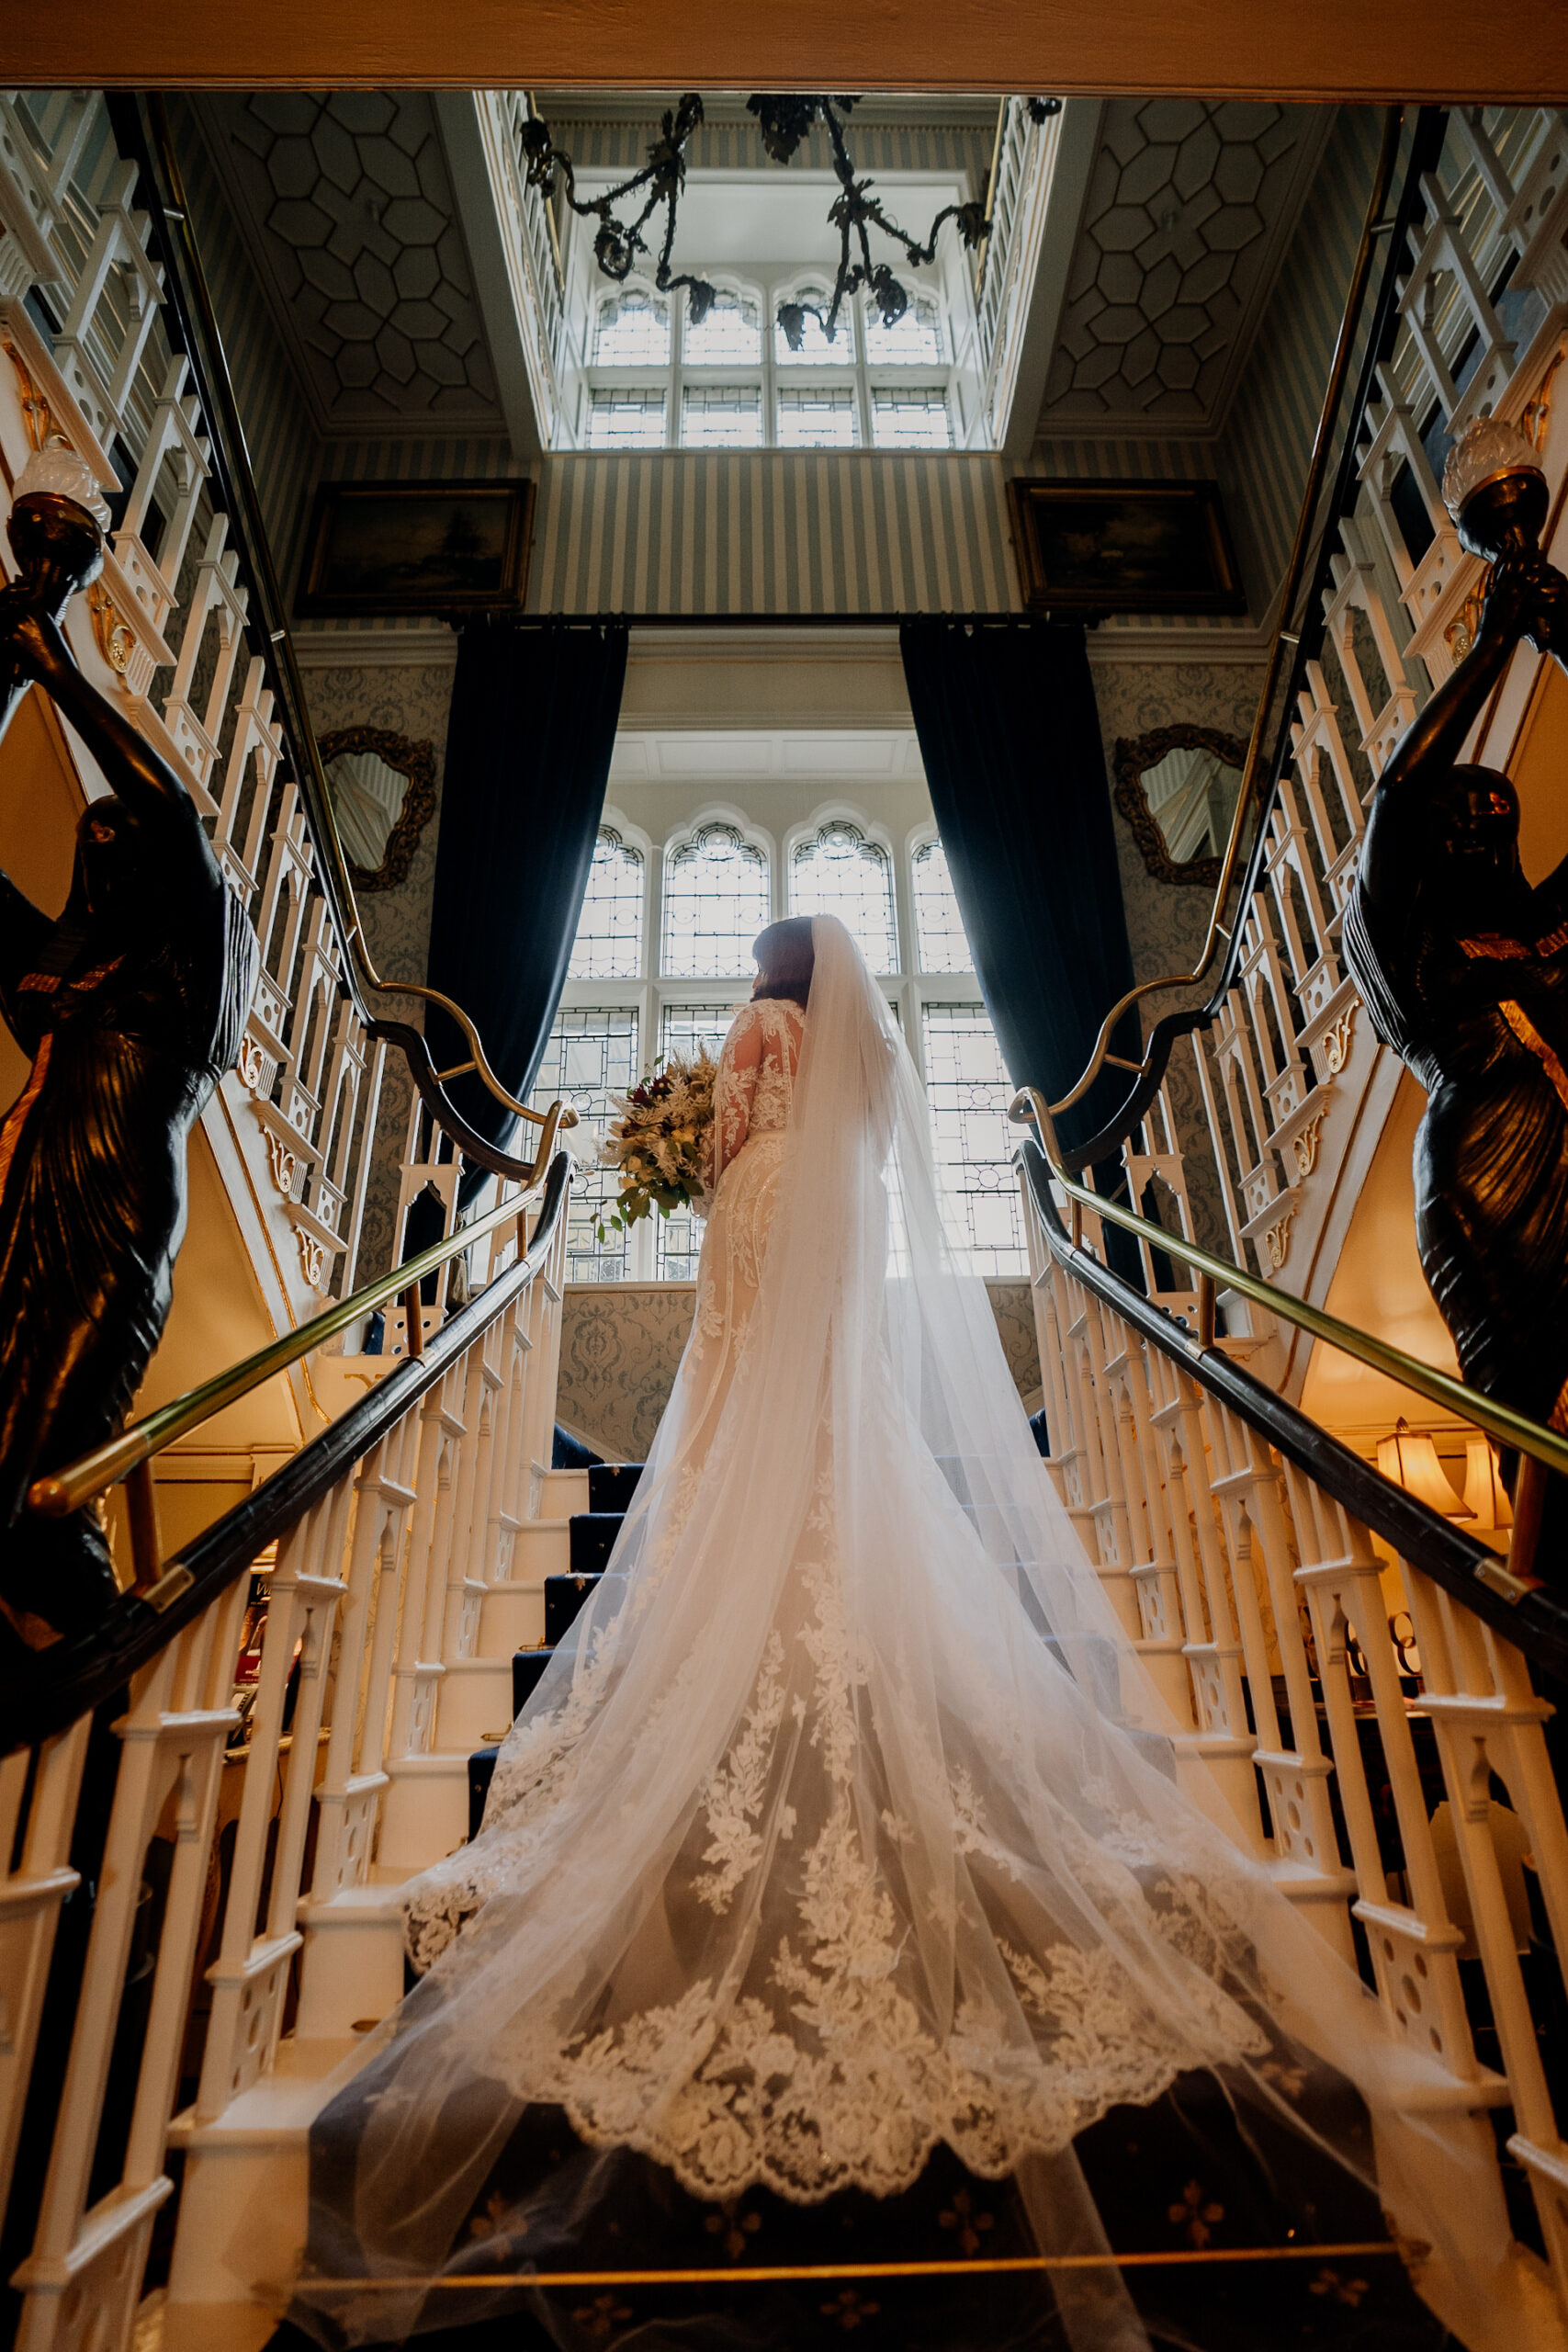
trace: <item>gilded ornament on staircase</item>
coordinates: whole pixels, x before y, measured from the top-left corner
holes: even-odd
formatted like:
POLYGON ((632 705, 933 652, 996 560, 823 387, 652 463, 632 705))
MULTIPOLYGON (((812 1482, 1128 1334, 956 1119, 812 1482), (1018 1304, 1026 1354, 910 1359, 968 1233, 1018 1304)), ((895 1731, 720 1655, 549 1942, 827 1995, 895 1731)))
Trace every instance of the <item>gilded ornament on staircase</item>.
POLYGON ((301 1265, 307 1282, 313 1287, 320 1287, 326 1253, 325 1247, 320 1239, 301 1227, 297 1232, 301 1265))
POLYGON ((1329 1075, 1337 1075, 1342 1072, 1348 1060, 1355 1027, 1356 1006, 1352 1004, 1345 1008, 1324 1035, 1322 1041, 1325 1063, 1329 1075))
POLYGON ((1266 1250, 1270 1267, 1275 1271, 1281 1270, 1288 1259, 1291 1240, 1291 1227, 1294 1214, 1293 1206, 1287 1209, 1277 1222, 1266 1229, 1264 1237, 1266 1250))
POLYGON ((248 1033, 241 1041, 237 1064, 238 1076, 250 1092, 259 1094, 265 1091, 267 1057, 260 1043, 248 1033))
POLYGON ((119 676, 125 676, 136 641, 135 633, 122 618, 110 594, 99 580, 86 593, 96 639, 104 660, 119 676))
POLYGON ((1321 1131, 1326 1113, 1319 1110, 1293 1137, 1292 1147, 1298 1171, 1303 1178, 1312 1174, 1316 1160, 1321 1131))
POLYGON ((10 338, 6 336, 0 343, 10 360, 19 384, 21 407, 30 447, 35 453, 42 451, 53 433, 52 413, 47 401, 36 387, 28 368, 10 338))
POLYGON ((270 1170, 276 1190, 286 1198, 292 1196, 299 1164, 297 1155, 290 1150, 275 1130, 268 1127, 263 1135, 270 1170))

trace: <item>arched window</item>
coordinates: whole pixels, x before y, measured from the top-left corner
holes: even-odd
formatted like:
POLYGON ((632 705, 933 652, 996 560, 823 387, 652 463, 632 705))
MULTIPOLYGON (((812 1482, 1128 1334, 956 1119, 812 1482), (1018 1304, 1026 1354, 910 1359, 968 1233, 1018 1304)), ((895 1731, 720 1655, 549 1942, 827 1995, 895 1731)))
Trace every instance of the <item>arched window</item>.
POLYGON ((644 897, 644 862, 640 851, 624 842, 612 827, 599 829, 569 968, 570 978, 637 978, 641 970, 644 897))
POLYGON ((840 309, 834 337, 829 343, 817 312, 828 315, 831 299, 829 288, 807 282, 776 302, 774 323, 774 358, 778 367, 849 368, 854 365, 856 355, 852 307, 846 302, 840 309), (801 318, 799 348, 793 347, 777 313, 792 305, 813 305, 813 311, 801 318))
POLYGON ((973 960, 950 876, 946 852, 940 841, 930 841, 916 850, 911 862, 912 896, 915 914, 919 968, 926 973, 972 971, 973 960))
POLYGON ((761 365, 761 308, 758 297, 748 289, 721 288, 701 324, 694 325, 688 317, 682 326, 682 362, 687 367, 754 367, 761 365))
POLYGON ((1012 1274, 1024 1265, 1019 1193, 1011 1159, 1016 1138, 1006 1115, 1013 1090, 987 1012, 981 1004, 926 1002, 921 1014, 922 1057, 939 1182, 961 1236, 971 1250, 970 1270, 978 1274, 1012 1274))
POLYGON ((750 943, 770 920, 769 864, 765 851, 748 842, 734 825, 717 821, 701 825, 689 839, 671 848, 666 856, 661 969, 670 976, 687 978, 734 978, 750 971, 750 943))
POLYGON ((831 819, 794 848, 789 867, 789 902, 792 914, 837 914, 856 939, 873 972, 892 973, 898 969, 893 874, 888 853, 846 819, 831 819))
POLYGON ((868 300, 864 311, 867 363, 872 367, 943 367, 946 359, 939 304, 933 296, 915 293, 901 318, 892 326, 885 324, 878 306, 868 300))
POLYGON ((668 300, 648 288, 632 285, 603 299, 596 316, 592 362, 595 367, 612 367, 664 368, 671 360, 671 329, 668 300))

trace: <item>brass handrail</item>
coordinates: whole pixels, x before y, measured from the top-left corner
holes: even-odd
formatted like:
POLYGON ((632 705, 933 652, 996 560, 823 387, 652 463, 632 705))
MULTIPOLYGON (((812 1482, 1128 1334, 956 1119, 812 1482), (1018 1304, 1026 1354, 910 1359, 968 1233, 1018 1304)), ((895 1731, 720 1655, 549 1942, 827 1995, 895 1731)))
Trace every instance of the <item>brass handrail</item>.
POLYGON ((1148 1058, 1132 1066, 1109 1054, 1109 1043, 1117 1024, 1131 1007, 1151 993, 1200 984, 1207 975, 1222 939, 1229 941, 1221 920, 1235 876, 1254 797, 1268 723, 1288 647, 1293 654, 1301 635, 1292 624, 1334 435, 1336 416, 1351 360, 1375 246, 1390 225, 1383 217, 1396 162, 1404 109, 1397 105, 1387 108, 1379 158, 1321 409, 1267 669, 1258 701, 1201 953, 1192 971, 1144 981, 1122 994, 1103 1020, 1086 1069, 1071 1091, 1049 1107, 1058 1115, 1078 1103, 1110 1061, 1144 1071, 1148 1058))
MULTIPOLYGON (((243 427, 209 282, 194 233, 186 192, 162 99, 155 92, 146 99, 146 117, 160 171, 173 201, 166 206, 155 183, 148 193, 164 235, 182 254, 184 288, 193 299, 206 350, 203 391, 211 390, 214 406, 234 442, 225 452, 225 471, 244 514, 247 560, 259 571, 267 648, 276 665, 297 760, 302 756, 314 788, 309 797, 312 835, 332 879, 326 895, 343 915, 344 945, 363 985, 376 993, 403 993, 439 1005, 461 1030, 472 1051, 472 1068, 493 1098, 514 1114, 541 1127, 558 1111, 563 1126, 577 1124, 575 1112, 558 1104, 544 1113, 513 1096, 494 1073, 472 1020, 454 999, 425 985, 389 981, 380 976, 370 956, 323 766, 244 441, 243 427)), ((543 1151, 533 1163, 535 1180, 543 1163, 543 1151)))
MULTIPOLYGON (((290 1333, 287 1333, 228 1370, 149 1414, 75 1462, 35 1481, 28 1489, 28 1507, 46 1517, 62 1517, 97 1498, 180 1438, 379 1306, 410 1292, 410 1353, 421 1352, 415 1327, 420 1283, 479 1239, 522 1216, 541 1189, 537 1182, 290 1333)), ((546 1147, 554 1141, 556 1105, 547 1114, 546 1147)))
MULTIPOLYGON (((1145 1240, 1170 1259, 1193 1268, 1206 1283, 1224 1286, 1264 1306, 1285 1320, 1480 1428, 1488 1435, 1562 1475, 1568 1476, 1568 1439, 1383 1341, 1248 1273, 1246 1270, 1080 1184, 1061 1164, 1051 1112, 1039 1090, 1026 1087, 1014 1097, 1008 1114, 1015 1124, 1034 1125, 1050 1177, 1074 1203, 1145 1240)), ((1212 1300, 1204 1301, 1201 1283, 1200 1320, 1209 1325, 1209 1334, 1194 1334, 1191 1345, 1198 1353, 1212 1343, 1212 1300)))

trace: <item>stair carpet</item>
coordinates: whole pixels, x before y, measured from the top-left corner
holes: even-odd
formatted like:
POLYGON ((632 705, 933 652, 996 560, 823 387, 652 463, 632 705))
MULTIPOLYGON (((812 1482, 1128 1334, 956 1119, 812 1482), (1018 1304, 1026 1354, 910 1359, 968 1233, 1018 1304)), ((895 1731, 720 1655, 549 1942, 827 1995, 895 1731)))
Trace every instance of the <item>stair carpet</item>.
MULTIPOLYGON (((587 1469, 589 1510, 569 1518, 570 1570, 544 1577, 544 1644, 517 1650, 512 1661, 512 1710, 513 1722, 536 1688, 558 1644, 602 1578, 641 1474, 642 1464, 597 1464, 587 1469)), ((480 1746, 468 1758, 468 1837, 478 1836, 501 1744, 496 1740, 480 1746)))

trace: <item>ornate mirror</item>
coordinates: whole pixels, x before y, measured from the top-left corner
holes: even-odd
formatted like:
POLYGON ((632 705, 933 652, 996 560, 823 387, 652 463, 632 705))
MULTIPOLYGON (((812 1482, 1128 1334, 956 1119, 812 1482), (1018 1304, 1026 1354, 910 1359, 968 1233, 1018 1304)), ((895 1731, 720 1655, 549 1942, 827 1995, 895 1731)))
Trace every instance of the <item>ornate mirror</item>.
POLYGON ((1216 729, 1181 723, 1115 743, 1115 800, 1130 825, 1149 872, 1156 878, 1172 885, 1215 885, 1242 778, 1247 748, 1236 739, 1216 729))
POLYGON ((367 891, 390 889, 405 880, 415 847, 435 805, 434 744, 371 727, 355 727, 322 736, 321 752, 338 830, 355 886, 367 891))

